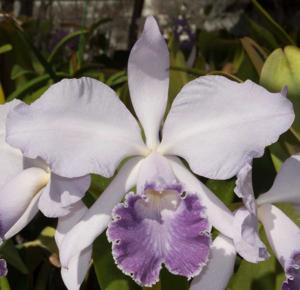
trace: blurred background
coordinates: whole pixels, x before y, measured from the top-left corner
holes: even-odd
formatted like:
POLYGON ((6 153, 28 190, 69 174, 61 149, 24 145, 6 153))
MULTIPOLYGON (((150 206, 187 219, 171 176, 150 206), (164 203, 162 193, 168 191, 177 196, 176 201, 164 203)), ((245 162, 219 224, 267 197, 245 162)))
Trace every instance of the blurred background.
MULTIPOLYGON (((54 83, 64 78, 89 76, 104 82, 115 90, 123 102, 132 110, 128 91, 126 67, 129 53, 141 30, 146 16, 154 14, 168 43, 170 54, 170 76, 169 105, 183 85, 194 78, 208 74, 220 74, 237 81, 252 80, 272 91, 279 91, 286 84, 289 88, 289 96, 296 110, 296 120, 292 129, 266 151, 264 157, 254 162, 254 187, 256 196, 269 189, 282 162, 290 155, 300 151, 300 49, 300 0, 292 0, 148 0, 0 0, 0 103, 18 98, 29 104, 38 98, 54 83)), ((0 279, 0 290, 32 290, 65 289, 60 277, 60 266, 57 249, 53 237, 57 220, 49 219, 39 214, 30 225, 10 241, 6 241, 0 249, 0 255, 7 260, 9 268, 8 277, 0 279)), ((116 268, 110 253, 110 247, 103 233, 94 244, 93 264, 81 289, 96 290, 128 290, 143 289, 133 283, 116 268)), ((279 290, 284 277, 282 269, 273 256, 268 261, 255 265, 237 259, 235 270, 228 289, 235 290, 279 290)), ((202 180, 233 210, 238 204, 234 193, 235 179, 224 181, 202 180)), ((156 290, 188 289, 188 282, 163 270, 160 283, 151 289, 156 290)), ((91 205, 111 180, 93 176, 91 186, 85 198, 86 205, 91 205)), ((299 224, 299 218, 291 206, 282 205, 282 209, 299 224)))

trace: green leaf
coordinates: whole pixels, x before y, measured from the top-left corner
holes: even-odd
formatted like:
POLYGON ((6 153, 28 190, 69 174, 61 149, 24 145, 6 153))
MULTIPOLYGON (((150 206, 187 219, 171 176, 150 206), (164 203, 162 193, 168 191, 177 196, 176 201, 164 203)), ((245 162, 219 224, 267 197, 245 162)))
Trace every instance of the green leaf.
POLYGON ((0 46, 0 54, 5 53, 11 51, 13 47, 11 46, 13 45, 7 44, 0 46))
POLYGON ((135 283, 133 281, 129 276, 123 274, 117 267, 113 259, 111 252, 111 245, 108 243, 105 232, 99 237, 98 237, 94 243, 93 252, 93 257, 94 267, 99 284, 102 290, 141 290, 141 288, 135 283))
POLYGON ((9 283, 6 277, 1 277, 0 280, 0 290, 9 290, 11 289, 9 285, 9 283))
POLYGON ((271 32, 251 19, 245 16, 248 27, 249 28, 251 37, 253 38, 268 49, 272 51, 273 50, 279 47, 279 45, 276 39, 271 32))
POLYGON ((48 58, 48 61, 49 63, 53 62, 54 59, 60 50, 69 42, 75 38, 81 35, 86 34, 89 32, 86 30, 78 30, 80 31, 75 31, 67 35, 61 39, 58 43, 53 49, 51 53, 48 58))
POLYGON ((11 240, 6 240, 2 245, 0 249, 0 253, 7 262, 22 273, 24 274, 28 274, 28 269, 24 263, 19 253, 14 244, 11 240))
POLYGON ((50 265, 46 260, 39 268, 39 271, 37 275, 37 279, 36 281, 34 290, 46 290, 47 288, 48 281, 49 277, 50 265))
POLYGON ((50 76, 46 74, 46 75, 39 76, 27 82, 12 93, 8 96, 7 100, 10 101, 14 99, 22 99, 27 95, 34 92, 36 90, 37 90, 42 87, 50 80, 50 76))
POLYGON ((269 90, 276 92, 280 91, 284 86, 288 86, 288 95, 293 103, 296 114, 296 119, 294 123, 294 127, 299 134, 300 132, 300 49, 294 46, 287 46, 283 49, 279 48, 270 54, 265 63, 262 69, 260 80, 260 83, 269 90))
POLYGON ((267 260, 263 262, 256 264, 250 263, 245 260, 242 260, 239 267, 237 272, 232 278, 228 287, 228 289, 233 290, 256 290, 275 289, 275 281, 276 273, 275 275, 276 265, 276 261, 275 257, 272 257, 267 260))
POLYGON ((0 85, 0 104, 6 103, 5 102, 5 97, 2 87, 1 82, 0 85))
POLYGON ((242 45, 247 54, 255 68, 259 76, 262 69, 264 62, 264 61, 267 56, 267 54, 265 50, 258 45, 255 41, 248 37, 242 37, 241 40, 242 45))
POLYGON ((257 1, 258 0, 252 0, 252 2, 255 8, 261 15, 265 21, 269 28, 273 33, 275 37, 276 37, 285 45, 291 44, 295 44, 293 40, 283 28, 274 20, 271 16, 257 1))
POLYGON ((160 274, 160 286, 161 290, 171 290, 175 289, 186 290, 189 288, 189 284, 186 278, 181 276, 170 274, 172 273, 168 272, 166 268, 163 268, 160 274))
POLYGON ((207 187, 217 196, 228 206, 233 202, 235 194, 234 195, 235 181, 234 179, 229 179, 231 180, 208 180, 206 184, 207 187))
POLYGON ((11 79, 14 80, 22 76, 27 75, 31 75, 29 76, 36 75, 36 72, 34 71, 22 68, 20 65, 17 64, 13 66, 11 74, 11 79))

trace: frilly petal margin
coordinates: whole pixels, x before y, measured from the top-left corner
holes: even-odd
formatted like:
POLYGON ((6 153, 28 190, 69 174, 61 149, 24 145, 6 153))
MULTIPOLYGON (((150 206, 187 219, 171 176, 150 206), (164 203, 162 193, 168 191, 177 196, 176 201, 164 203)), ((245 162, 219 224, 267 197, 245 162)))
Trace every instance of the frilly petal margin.
POLYGON ((140 37, 133 47, 130 54, 128 62, 128 81, 130 92, 130 97, 136 113, 144 129, 147 144, 149 148, 153 149, 159 142, 159 130, 165 111, 168 97, 169 77, 169 54, 167 45, 165 39, 161 34, 157 23, 153 17, 149 16, 146 20, 143 31, 140 37))
POLYGON ((209 225, 204 213, 205 210, 200 203, 197 195, 188 193, 182 198, 179 193, 174 190, 165 189, 165 191, 153 193, 148 193, 146 188, 144 196, 138 194, 130 193, 126 195, 125 203, 117 205, 113 212, 113 220, 109 225, 107 232, 108 240, 113 243, 112 249, 113 256, 118 267, 126 274, 131 276, 138 284, 149 287, 158 281, 162 263, 173 274, 185 276, 191 278, 199 274, 208 261, 208 257, 210 245, 209 225))
POLYGON ((136 185, 138 172, 143 159, 139 157, 136 157, 129 160, 123 165, 118 173, 106 189, 97 200, 82 217, 78 223, 66 234, 61 246, 60 259, 63 267, 67 268, 73 256, 77 256, 81 252, 88 247, 91 246, 96 237, 102 233, 106 228, 111 219, 111 213, 114 206, 120 202, 125 193, 132 189, 136 185))
POLYGON ((176 155, 185 159, 194 173, 212 179, 227 179, 233 177, 251 157, 259 157, 263 155, 265 147, 277 141, 280 135, 290 128, 295 116, 292 104, 283 93, 271 93, 262 87, 249 80, 240 84, 221 76, 204 76, 196 79, 185 85, 175 99, 165 122, 162 134, 162 141, 157 151, 164 155, 176 155), (250 156, 255 152, 256 156, 250 156))
POLYGON ((202 289, 209 290, 222 290, 226 289, 228 283, 234 271, 234 266, 236 257, 236 253, 235 248, 231 240, 222 235, 218 235, 215 239, 212 244, 211 250, 211 254, 207 265, 200 274, 193 279, 189 290, 198 290, 202 289))
POLYGON ((72 210, 72 205, 79 201, 82 197, 83 198, 90 185, 91 180, 89 175, 81 177, 75 178, 67 178, 59 176, 53 173, 51 173, 50 179, 47 185, 43 190, 38 204, 39 208, 45 216, 50 217, 58 217, 63 216, 69 214, 72 210))
POLYGON ((141 136, 140 128, 137 122, 113 90, 101 82, 91 78, 81 78, 79 79, 65 79, 53 85, 37 100, 30 105, 20 104, 10 111, 7 120, 6 130, 7 134, 6 141, 11 145, 22 150, 25 157, 34 158, 41 157, 48 165, 53 173, 70 178, 78 177, 93 173, 108 177, 112 176, 120 161, 126 157, 143 154, 147 151, 141 136))
POLYGON ((282 286, 282 290, 296 290, 300 289, 300 252, 296 252, 292 255, 291 259, 286 262, 285 270, 286 276, 287 276, 286 281, 283 282, 282 286))

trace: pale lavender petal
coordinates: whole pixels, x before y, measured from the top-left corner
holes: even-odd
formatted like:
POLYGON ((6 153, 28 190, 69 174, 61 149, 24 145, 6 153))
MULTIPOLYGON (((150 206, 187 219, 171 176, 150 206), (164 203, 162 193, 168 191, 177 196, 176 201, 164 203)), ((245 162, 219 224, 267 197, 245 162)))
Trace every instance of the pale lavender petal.
POLYGON ((203 270, 200 275, 194 278, 189 289, 190 290, 222 290, 226 289, 228 282, 233 274, 234 272, 234 266, 236 258, 236 252, 232 240, 222 235, 218 235, 215 239, 212 244, 210 258, 207 266, 203 270))
POLYGON ((299 290, 300 288, 300 252, 298 251, 293 254, 290 260, 286 262, 285 272, 287 277, 282 286, 282 290, 299 290))
POLYGON ((250 262, 255 263, 266 260, 269 256, 268 252, 265 246, 261 240, 258 233, 258 223, 256 215, 252 214, 245 208, 241 208, 236 211, 234 219, 234 226, 236 230, 234 232, 235 234, 233 239, 236 250, 244 259, 250 262))
POLYGON ((143 32, 131 51, 128 63, 128 78, 131 100, 137 115, 144 129, 145 134, 148 147, 152 149, 159 144, 159 129, 164 115, 168 97, 169 75, 169 56, 167 44, 160 32, 158 25, 153 17, 149 16, 146 20, 143 32))
POLYGON ((284 269, 286 274, 287 280, 283 283, 282 288, 284 290, 298 290, 300 286, 300 275, 299 271, 300 261, 300 230, 297 224, 296 224, 284 213, 280 209, 273 205, 267 204, 258 207, 258 216, 264 227, 269 243, 272 248, 274 253, 284 269))
POLYGON ((52 217, 56 217, 63 216, 69 214, 72 209, 72 205, 79 201, 82 197, 83 198, 90 185, 90 176, 88 175, 82 177, 74 178, 67 178, 59 176, 51 172, 50 180, 45 188, 44 188, 40 198, 38 206, 45 216, 52 217))
POLYGON ((6 276, 7 274, 7 264, 5 260, 4 259, 0 259, 0 277, 6 276))
POLYGON ((277 141, 282 133, 289 129, 295 117, 292 104, 283 93, 271 93, 249 80, 243 83, 238 83, 221 76, 204 76, 192 81, 183 87, 174 101, 165 122, 162 133, 162 141, 157 150, 163 154, 182 156, 189 164, 191 169, 198 175, 214 179, 227 179, 237 174, 250 157, 262 157, 265 147, 277 141), (254 151, 256 155, 252 156, 254 151))
POLYGON ((34 198, 38 193, 47 183, 49 178, 49 174, 42 169, 33 167, 24 170, 8 182, 1 188, 0 193, 1 202, 0 205, 0 230, 1 228, 0 236, 2 237, 6 236, 7 232, 13 227, 30 207, 33 206, 32 202, 34 198))
POLYGON ((252 165, 248 161, 237 174, 236 186, 234 190, 237 195, 244 200, 243 201, 243 202, 245 206, 251 213, 256 215, 256 207, 255 198, 253 190, 252 179, 252 165))
POLYGON ((108 177, 112 175, 122 159, 130 156, 143 154, 148 151, 142 139, 138 123, 118 97, 108 86, 94 79, 88 78, 65 79, 53 85, 36 101, 30 105, 20 104, 11 110, 7 118, 6 139, 9 144, 21 150, 25 156, 32 158, 40 157, 48 164, 52 171, 59 175, 70 178, 83 176, 90 173, 95 173, 108 177))
POLYGON ((257 199, 257 203, 260 205, 268 203, 277 203, 284 202, 293 203, 298 208, 300 204, 300 190, 299 192, 300 184, 300 154, 296 154, 287 159, 282 165, 276 177, 272 187, 269 191, 261 195, 257 199))
POLYGON ((134 280, 139 284, 146 286, 152 285, 159 280, 159 273, 163 263, 170 272, 190 278, 200 273, 203 266, 207 263, 211 239, 208 232, 210 228, 207 220, 204 215, 204 210, 196 194, 188 193, 183 198, 179 193, 174 190, 167 190, 162 193, 154 192, 150 188, 144 196, 137 194, 129 193, 124 204, 120 204, 115 208, 113 213, 114 219, 110 224, 107 232, 109 240, 113 243, 113 256, 119 268, 125 273, 131 275, 134 280))
POLYGON ((5 138, 6 132, 6 128, 5 128, 7 116, 10 110, 11 110, 22 102, 18 100, 15 100, 5 104, 0 105, 0 161, 1 159, 0 166, 0 188, 4 186, 8 182, 23 170, 23 159, 22 154, 20 150, 12 147, 6 143, 5 138))

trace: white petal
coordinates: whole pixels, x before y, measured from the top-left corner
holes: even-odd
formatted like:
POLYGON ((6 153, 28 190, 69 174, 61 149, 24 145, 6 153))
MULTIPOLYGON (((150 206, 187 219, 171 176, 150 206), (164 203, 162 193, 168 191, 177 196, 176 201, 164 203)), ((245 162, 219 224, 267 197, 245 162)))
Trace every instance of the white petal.
POLYGON ((185 85, 174 101, 164 126, 162 143, 158 150, 163 154, 177 155, 185 158, 194 172, 202 176, 214 179, 227 179, 235 175, 251 157, 258 157, 262 155, 265 147, 277 141, 278 137, 290 127, 294 119, 294 114, 291 102, 282 93, 271 93, 249 80, 243 83, 237 83, 220 76, 205 76, 197 79, 185 85))
POLYGON ((258 231, 258 223, 256 215, 250 212, 245 208, 239 208, 235 213, 233 226, 237 229, 234 233, 238 234, 234 236, 233 240, 236 250, 243 258, 249 262, 253 263, 257 263, 265 260, 269 258, 269 255, 266 247, 261 240, 258 231))
POLYGON ((193 279, 191 286, 189 290, 225 290, 230 279, 233 274, 236 255, 235 249, 232 241, 224 236, 220 235, 213 241, 211 252, 211 257, 206 268, 205 267, 200 275, 193 279))
POLYGON ((60 257, 62 265, 66 267, 68 266, 73 256, 75 256, 82 251, 91 245, 98 235, 100 235, 106 228, 111 218, 111 213, 114 206, 119 203, 125 193, 129 191, 132 187, 136 185, 137 177, 139 168, 143 160, 138 157, 130 159, 122 168, 110 184, 88 211, 66 236, 61 246, 61 255, 60 257))
POLYGON ((300 155, 294 155, 288 159, 283 163, 281 168, 275 179, 274 183, 272 187, 268 192, 261 195, 257 198, 257 203, 259 204, 283 202, 289 202, 294 203, 300 205, 300 155))
POLYGON ((285 262, 291 258, 295 251, 299 252, 300 248, 300 230, 298 226, 287 216, 278 208, 274 206, 269 204, 265 204, 258 208, 258 216, 263 225, 268 239, 271 246, 279 261, 284 268, 285 262))
POLYGON ((50 87, 43 96, 29 106, 22 103, 9 113, 7 124, 7 141, 12 145, 21 149, 25 156, 32 158, 41 157, 56 174, 67 177, 79 177, 91 173, 96 173, 107 177, 112 175, 120 161, 127 156, 142 154, 145 149, 137 122, 111 89, 102 83, 90 78, 83 78, 79 79, 66 79, 50 87))
POLYGON ((165 111, 168 96, 169 76, 169 55, 167 45, 154 18, 150 15, 146 20, 143 32, 141 36, 132 49, 130 55, 128 63, 128 77, 131 99, 137 115, 144 129, 148 147, 153 148, 158 144, 159 136, 159 127, 165 111))
POLYGON ((228 237, 233 238, 235 229, 233 227, 234 216, 221 200, 220 201, 214 193, 213 193, 202 183, 183 165, 179 159, 175 158, 169 158, 170 163, 176 176, 183 185, 185 190, 190 192, 197 193, 202 203, 206 209, 206 213, 209 221, 215 228, 228 237))
POLYGON ((0 168, 0 188, 7 182, 12 178, 22 171, 23 167, 23 157, 21 151, 10 146, 5 142, 5 138, 6 130, 5 128, 7 115, 10 110, 16 106, 21 103, 18 99, 0 106, 0 161, 1 159, 0 168))
POLYGON ((253 189, 252 176, 252 166, 250 163, 246 163, 237 174, 236 186, 234 190, 238 197, 242 199, 245 206, 249 212, 255 215, 256 215, 256 203, 253 189))
POLYGON ((92 246, 91 246, 86 249, 78 256, 72 258, 67 269, 62 267, 61 272, 62 278, 68 290, 79 290, 82 283, 88 271, 90 265, 92 253, 92 246))
POLYGON ((83 198, 90 185, 90 176, 88 175, 82 177, 74 178, 65 178, 52 173, 50 180, 47 185, 44 189, 39 200, 39 208, 43 213, 45 215, 49 217, 57 217, 67 215, 72 209, 72 205, 77 202, 82 198, 83 198))
POLYGON ((6 240, 9 239, 18 233, 24 228, 28 225, 38 212, 39 211, 38 206, 38 201, 40 196, 40 192, 34 196, 25 210, 20 217, 11 227, 5 234, 4 237, 6 240))
MULTIPOLYGON (((79 290, 80 286, 84 279, 89 267, 91 259, 92 251, 92 247, 90 246, 78 255, 72 258, 67 268, 62 267, 61 272, 62 277, 64 282, 66 286, 69 290, 79 290)), ((73 207, 71 212, 67 215, 65 217, 59 218, 56 232, 55 237, 56 242, 59 249, 65 236, 78 222, 86 212, 87 208, 82 201, 78 201, 73 207)))
MULTIPOLYGON (((1 201, 0 206, 0 222, 1 236, 4 236, 6 238, 11 235, 11 228, 15 226, 16 223, 21 224, 23 228, 32 216, 32 212, 36 212, 36 200, 32 201, 34 197, 47 183, 49 178, 49 174, 43 170, 39 168, 31 168, 24 170, 4 186, 0 189, 0 197, 1 201)), ((19 224, 18 229, 21 228, 19 224)))

